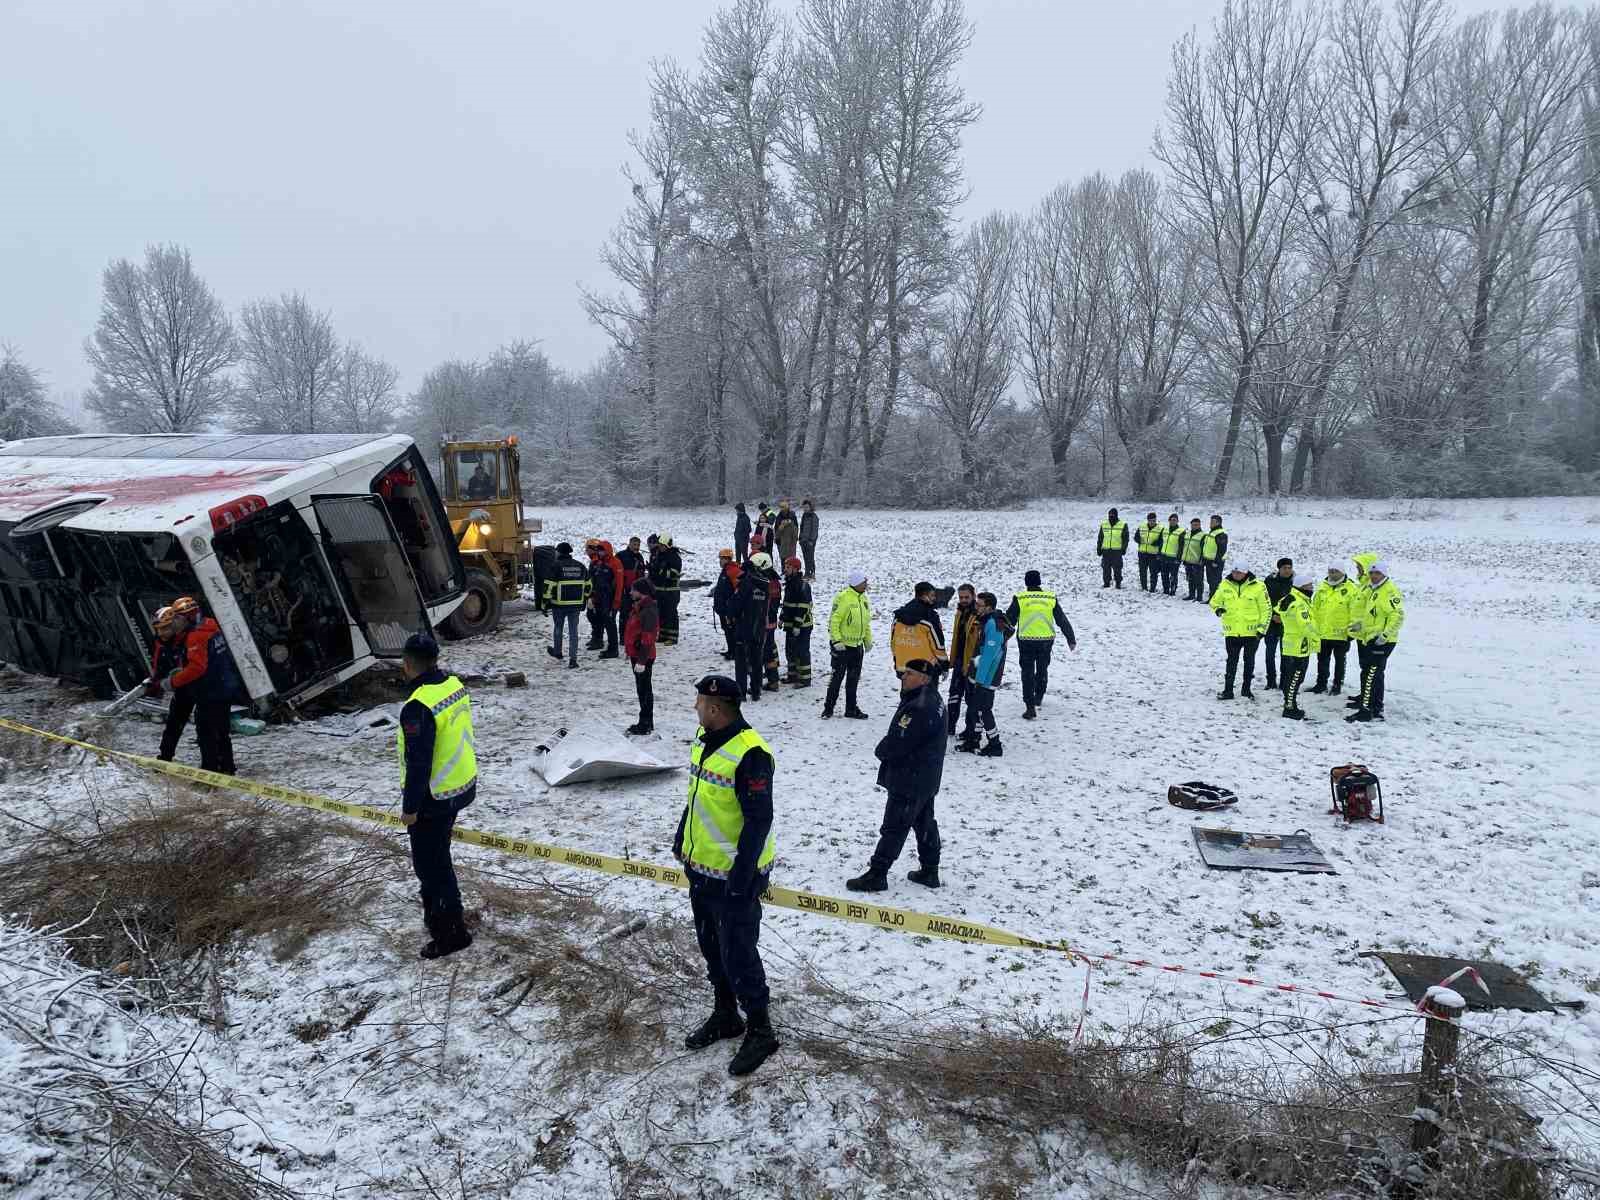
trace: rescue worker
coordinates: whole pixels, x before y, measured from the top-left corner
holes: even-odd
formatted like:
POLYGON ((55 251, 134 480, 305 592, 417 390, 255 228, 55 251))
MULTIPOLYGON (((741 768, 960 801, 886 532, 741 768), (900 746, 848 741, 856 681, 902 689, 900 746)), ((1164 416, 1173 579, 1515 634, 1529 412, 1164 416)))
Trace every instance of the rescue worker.
POLYGON ((915 585, 913 598, 895 611, 891 635, 891 647, 894 669, 898 676, 908 661, 916 657, 947 664, 948 659, 941 619, 934 605, 937 590, 932 583, 924 581, 915 585))
MULTIPOLYGON (((162 606, 152 617, 152 627, 155 637, 152 645, 151 668, 146 683, 146 695, 160 697, 165 690, 166 680, 182 666, 181 624, 171 606, 162 606)), ((168 705, 164 728, 160 741, 158 757, 161 761, 173 761, 177 747, 193 711, 193 695, 188 691, 181 696, 175 691, 168 705)))
POLYGON ((1305 720, 1305 713, 1298 705, 1298 696, 1311 656, 1317 653, 1319 642, 1312 610, 1314 577, 1309 574, 1300 574, 1292 580, 1293 586, 1274 607, 1274 615, 1279 625, 1283 657, 1282 666, 1283 718, 1305 720))
MULTIPOLYGON (((233 702, 243 696, 243 685, 225 638, 214 618, 203 617, 198 604, 192 597, 181 596, 171 605, 176 653, 163 661, 176 663, 164 679, 155 681, 161 690, 172 693, 172 706, 183 713, 176 722, 173 749, 190 712, 193 716, 202 769, 228 775, 236 774, 231 735, 231 709, 233 702)), ((168 726, 174 724, 173 712, 169 709, 168 726)), ((165 732, 162 745, 166 749, 165 732)))
POLYGON ((1226 649, 1225 686, 1217 697, 1220 701, 1234 699, 1234 684, 1241 657, 1243 661, 1243 682, 1241 693, 1245 698, 1253 697, 1252 685, 1257 645, 1270 623, 1271 610, 1263 583, 1242 566, 1235 565, 1211 596, 1210 606, 1221 620, 1226 649))
POLYGON ((563 655, 563 633, 567 633, 569 646, 569 670, 578 668, 578 628, 579 614, 585 607, 591 591, 591 584, 587 569, 575 560, 571 544, 563 541, 556 546, 557 558, 545 583, 544 598, 552 614, 552 644, 548 649, 549 656, 559 660, 563 655))
POLYGON ((776 850, 772 833, 774 757, 769 746, 741 715, 741 691, 734 680, 711 674, 697 683, 696 712, 700 722, 691 747, 687 802, 674 839, 674 854, 685 865, 696 935, 714 993, 714 1007, 710 1016, 684 1039, 687 1049, 702 1050, 720 1040, 745 1035, 729 1066, 730 1075, 741 1076, 756 1070, 779 1046, 769 1016, 769 992, 758 948, 763 896, 776 850))
POLYGON ((979 623, 975 610, 975 589, 971 583, 963 583, 957 590, 957 606, 952 625, 951 652, 951 680, 948 692, 946 727, 947 737, 952 737, 957 733, 963 697, 969 694, 971 665, 978 649, 979 623))
POLYGON ((1384 719, 1385 667, 1395 648, 1404 620, 1404 597, 1390 578, 1389 565, 1385 560, 1375 560, 1366 568, 1367 586, 1359 591, 1351 606, 1356 616, 1350 627, 1364 651, 1360 696, 1351 700, 1357 710, 1346 718, 1347 722, 1365 722, 1384 719))
POLYGON ((1014 596, 1006 613, 1007 621, 1016 632, 1025 708, 1024 719, 1035 719, 1047 689, 1049 667, 1056 628, 1060 629, 1071 651, 1076 649, 1075 634, 1058 601, 1056 593, 1043 590, 1040 571, 1028 570, 1025 574, 1025 591, 1014 596))
POLYGON ((1181 548, 1181 557, 1184 567, 1188 593, 1185 600, 1204 602, 1205 567, 1202 556, 1204 538, 1200 518, 1193 518, 1181 548))
POLYGON ((1167 596, 1176 596, 1179 568, 1185 536, 1181 527, 1178 514, 1174 512, 1169 515, 1167 527, 1162 531, 1160 543, 1158 564, 1163 593, 1167 596))
POLYGON ((679 635, 679 615, 680 581, 683 566, 681 555, 675 547, 671 536, 665 533, 658 535, 655 553, 651 556, 648 569, 649 577, 656 592, 661 625, 660 645, 676 645, 679 635))
POLYGON ((747 561, 749 552, 748 545, 753 525, 743 502, 736 502, 735 507, 736 517, 733 538, 734 543, 733 547, 737 562, 741 564, 747 561))
POLYGON ((1096 544, 1096 550, 1101 559, 1103 588, 1111 588, 1114 580, 1116 588, 1120 590, 1122 585, 1123 562, 1129 538, 1128 524, 1119 518, 1117 509, 1110 508, 1106 520, 1101 524, 1096 544))
POLYGON ((621 569, 621 579, 623 600, 619 615, 619 628, 625 628, 632 600, 632 590, 634 583, 645 576, 646 560, 640 548, 640 539, 636 536, 629 538, 626 548, 616 556, 621 569))
POLYGON ((1201 540, 1201 559, 1205 566, 1208 600, 1215 592, 1223 576, 1228 547, 1228 536, 1219 514, 1213 514, 1210 519, 1210 527, 1201 540))
POLYGON ((853 719, 868 719, 868 715, 859 708, 857 692, 865 653, 871 650, 871 607, 866 595, 869 585, 866 573, 856 569, 847 576, 847 585, 834 599, 830 614, 829 633, 832 671, 822 713, 823 718, 832 718, 842 684, 845 692, 845 717, 853 719))
POLYGON ((1140 585, 1142 590, 1152 593, 1156 592, 1161 580, 1160 562, 1161 548, 1164 531, 1158 521, 1156 512, 1152 511, 1147 514, 1146 523, 1137 530, 1136 539, 1140 585))
POLYGON ((754 703, 760 700, 768 637, 767 620, 770 590, 782 587, 771 567, 770 557, 763 550, 751 556, 741 572, 735 606, 734 659, 736 678, 741 694, 754 703))
POLYGON ((787 682, 796 687, 810 687, 812 682, 810 645, 811 633, 814 623, 812 591, 803 574, 803 563, 800 558, 791 556, 785 563, 786 573, 784 582, 781 624, 785 634, 785 661, 787 665, 787 682))
POLYGON ((997 600, 993 593, 983 592, 976 596, 975 615, 980 623, 977 635, 978 649, 971 668, 966 724, 957 751, 995 757, 1002 756, 1003 751, 993 712, 995 694, 1002 681, 1006 654, 1006 642, 1013 632, 997 609, 997 600))
POLYGON ((1281 688, 1277 660, 1279 647, 1283 634, 1282 624, 1277 618, 1278 606, 1294 588, 1294 569, 1292 559, 1286 557, 1278 559, 1276 571, 1264 581, 1270 606, 1275 616, 1269 624, 1264 641, 1267 681, 1266 685, 1269 690, 1281 688))
POLYGON ((438 668, 439 646, 429 633, 415 633, 406 640, 403 653, 403 672, 413 689, 400 714, 400 728, 397 737, 402 787, 402 821, 407 830, 413 869, 419 883, 424 922, 431 939, 419 951, 422 959, 440 958, 470 946, 472 938, 465 925, 459 887, 451 859, 451 834, 458 813, 475 800, 477 775, 470 697, 460 680, 438 668))
POLYGON ((813 502, 810 498, 803 500, 799 538, 805 565, 805 579, 815 581, 815 550, 818 539, 820 522, 813 502))
POLYGON ((1310 691, 1315 694, 1341 695, 1345 674, 1352 607, 1358 588, 1337 565, 1329 567, 1325 580, 1315 591, 1311 603, 1312 614, 1319 640, 1316 682, 1310 691), (1329 684, 1330 659, 1334 665, 1331 688, 1329 684))
POLYGON ((800 534, 799 517, 793 512, 789 499, 781 501, 778 513, 774 521, 773 534, 777 544, 777 552, 776 560, 785 563, 797 553, 800 534))
POLYGON ((585 644, 588 650, 602 650, 600 658, 619 658, 617 612, 620 607, 620 574, 613 567, 609 544, 595 539, 585 545, 589 564, 590 592, 586 605, 590 627, 590 640, 585 644))
POLYGON ((781 621, 784 591, 783 571, 775 560, 771 566, 767 589, 766 633, 765 650, 766 688, 775 692, 779 687, 781 666, 778 643, 778 637, 781 621))
POLYGON ((634 581, 628 620, 623 636, 623 645, 634 676, 639 707, 639 720, 626 731, 630 734, 639 735, 653 733, 653 670, 656 642, 659 632, 659 618, 653 587, 646 578, 634 581))
POLYGON ((874 751, 879 763, 876 783, 888 792, 878 841, 864 874, 846 881, 849 891, 880 892, 888 889, 887 875, 902 851, 908 833, 915 833, 920 868, 907 874, 911 881, 930 888, 940 887, 939 870, 941 842, 935 815, 935 799, 941 783, 946 747, 944 708, 936 682, 943 663, 921 658, 906 661, 901 674, 901 697, 887 732, 874 751))
POLYGON ((712 591, 713 614, 725 638, 725 649, 721 657, 730 661, 734 658, 735 620, 741 571, 739 563, 734 561, 735 553, 733 549, 725 548, 719 551, 719 575, 712 591))

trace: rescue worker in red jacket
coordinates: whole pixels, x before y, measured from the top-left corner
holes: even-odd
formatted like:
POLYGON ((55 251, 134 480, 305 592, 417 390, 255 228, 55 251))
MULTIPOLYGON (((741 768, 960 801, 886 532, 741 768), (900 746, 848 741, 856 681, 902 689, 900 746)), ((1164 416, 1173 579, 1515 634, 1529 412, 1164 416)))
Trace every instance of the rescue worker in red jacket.
POLYGON ((193 597, 179 597, 171 606, 181 647, 181 664, 163 679, 154 681, 164 690, 173 693, 173 708, 184 706, 193 713, 203 769, 229 775, 236 774, 229 722, 232 702, 242 694, 242 686, 226 640, 214 618, 203 617, 193 597))
POLYGON ((635 582, 644 577, 646 561, 640 547, 640 539, 636 536, 630 538, 626 548, 617 554, 617 561, 621 568, 620 575, 621 599, 618 616, 619 629, 625 629, 633 599, 632 589, 635 582))
POLYGON ((639 709, 638 721, 626 730, 628 734, 641 735, 653 732, 653 667, 659 630, 659 617, 652 584, 646 579, 639 579, 633 584, 629 618, 623 634, 623 646, 635 678, 639 709))

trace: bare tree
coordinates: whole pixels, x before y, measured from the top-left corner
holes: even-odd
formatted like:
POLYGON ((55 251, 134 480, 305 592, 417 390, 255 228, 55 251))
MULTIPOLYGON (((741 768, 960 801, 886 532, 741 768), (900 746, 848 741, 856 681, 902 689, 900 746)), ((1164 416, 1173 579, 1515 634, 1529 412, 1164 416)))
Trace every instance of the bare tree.
POLYGON ((103 302, 95 334, 85 343, 85 352, 96 373, 86 400, 87 407, 112 430, 139 433, 180 433, 203 429, 220 413, 231 391, 225 372, 236 361, 234 333, 223 307, 194 270, 187 250, 176 245, 148 246, 142 266, 120 258, 109 265, 103 275, 103 302))
POLYGON ((1260 349, 1288 313, 1279 299, 1304 214, 1302 202, 1308 171, 1309 127, 1317 109, 1312 68, 1319 30, 1317 11, 1294 0, 1227 0, 1207 45, 1191 33, 1175 47, 1169 88, 1167 128, 1157 136, 1156 155, 1173 174, 1176 198, 1187 221, 1200 231, 1208 278, 1205 331, 1216 350, 1216 377, 1227 385, 1228 427, 1210 492, 1221 496, 1228 481, 1260 349))
POLYGON ((420 444, 432 447, 449 438, 470 438, 486 430, 482 428, 481 369, 476 363, 452 360, 441 364, 427 373, 408 403, 408 424, 420 444))
POLYGON ((339 353, 335 386, 327 427, 341 432, 380 433, 392 429, 396 423, 395 404, 399 372, 392 364, 367 354, 359 344, 347 342, 339 353))
POLYGON ((1590 469, 1600 468, 1600 21, 1590 21, 1587 32, 1586 80, 1582 94, 1584 156, 1580 170, 1583 184, 1575 222, 1576 275, 1580 300, 1577 324, 1577 401, 1580 415, 1576 425, 1581 447, 1576 461, 1590 469))
POLYGON ((949 295, 934 315, 912 369, 917 383, 925 390, 929 406, 956 436, 965 483, 976 483, 978 438, 1009 387, 1012 375, 1013 323, 1012 308, 1019 238, 1015 221, 1000 214, 991 214, 969 231, 956 254, 956 271, 949 295))
POLYGON ((233 404, 241 427, 254 432, 315 433, 328 430, 339 386, 340 348, 328 313, 313 310, 301 293, 290 293, 278 299, 247 303, 240 312, 240 357, 245 370, 233 404))
POLYGON ((0 442, 16 439, 56 435, 76 432, 76 428, 63 417, 58 407, 46 398, 43 380, 39 372, 22 360, 13 346, 0 341, 0 442))

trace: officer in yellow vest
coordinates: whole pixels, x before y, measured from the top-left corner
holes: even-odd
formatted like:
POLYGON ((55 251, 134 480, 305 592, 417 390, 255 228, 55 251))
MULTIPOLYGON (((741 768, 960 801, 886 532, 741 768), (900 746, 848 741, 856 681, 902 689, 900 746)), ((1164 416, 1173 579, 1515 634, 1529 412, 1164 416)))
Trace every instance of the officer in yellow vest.
POLYGON ((1192 518, 1183 542, 1180 553, 1186 576, 1187 591, 1186 600, 1204 602, 1205 566, 1201 556, 1204 537, 1200 519, 1192 518))
POLYGON ((1228 548, 1228 534, 1219 515, 1214 513, 1210 519, 1210 529, 1202 536, 1200 558, 1204 565, 1208 589, 1207 599, 1214 595, 1223 577, 1228 548))
POLYGON ((700 722, 691 747, 687 802, 674 839, 674 854, 685 865, 697 938, 715 994, 714 1012, 684 1040, 686 1047, 695 1051, 743 1034, 745 1039, 729 1065, 730 1074, 741 1076, 756 1070, 779 1046, 769 1018, 769 992, 758 948, 762 900, 774 856, 772 791, 775 759, 769 746, 741 715, 742 694, 736 682, 724 676, 708 675, 697 683, 696 712, 700 722))
POLYGON ((1111 507, 1108 511, 1107 519, 1102 522, 1097 539, 1096 550, 1101 560, 1104 588, 1111 588, 1114 579, 1116 588, 1121 589, 1123 561, 1129 540, 1129 531, 1127 523, 1119 518, 1117 509, 1111 507))
POLYGON ((1360 589, 1351 607, 1353 619, 1350 628, 1362 651, 1361 694, 1348 702, 1357 710, 1346 718, 1347 722, 1384 721, 1385 676, 1387 663, 1395 648, 1405 617, 1403 596, 1390 577, 1388 561, 1378 559, 1366 567, 1366 586, 1360 589))
POLYGON ((1071 650, 1077 649, 1075 635, 1053 592, 1042 590, 1041 575, 1036 569, 1025 572, 1025 591, 1015 595, 1007 611, 1007 620, 1016 631, 1022 680, 1025 719, 1035 719, 1047 688, 1049 666, 1056 628, 1061 630, 1071 650))
POLYGON ((424 921, 431 938, 419 953, 423 959, 439 958, 470 946, 472 938, 465 926, 460 893, 451 858, 451 836, 457 813, 475 800, 477 774, 470 697, 459 679, 438 669, 439 648, 431 634, 417 633, 409 637, 403 649, 403 673, 414 689, 401 711, 397 746, 403 792, 402 821, 407 828, 414 871, 419 881, 424 921))
POLYGON ((1304 720, 1306 715, 1298 703, 1299 690, 1305 676, 1310 659, 1318 653, 1320 643, 1312 608, 1315 576, 1303 573, 1293 576, 1291 589, 1274 605, 1274 620, 1280 626, 1281 658, 1281 680, 1284 699, 1282 717, 1297 720, 1304 720))
POLYGON ((1164 531, 1158 522, 1157 515, 1153 510, 1147 514, 1146 522, 1138 528, 1136 536, 1140 583, 1141 589, 1152 593, 1156 592, 1160 582, 1160 554, 1164 531))
POLYGON ((1160 532, 1158 565, 1163 594, 1175 597, 1181 556, 1185 535, 1176 512, 1169 514, 1167 527, 1160 532))

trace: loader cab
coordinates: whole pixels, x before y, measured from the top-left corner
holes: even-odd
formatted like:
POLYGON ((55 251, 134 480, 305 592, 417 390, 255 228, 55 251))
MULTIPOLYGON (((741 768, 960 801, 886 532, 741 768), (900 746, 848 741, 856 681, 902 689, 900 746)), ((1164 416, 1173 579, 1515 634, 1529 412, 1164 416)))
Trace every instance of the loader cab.
POLYGON ((440 445, 441 473, 452 532, 467 573, 464 603, 440 629, 448 637, 468 637, 492 631, 498 625, 502 603, 519 598, 521 585, 532 580, 532 533, 539 531, 542 524, 525 516, 520 483, 520 448, 516 436, 490 441, 445 441, 440 445))

